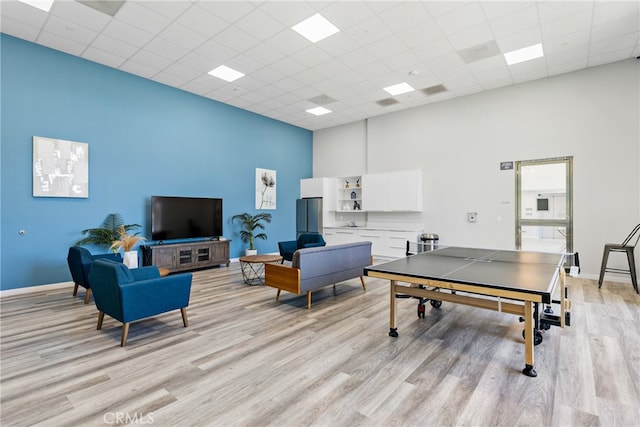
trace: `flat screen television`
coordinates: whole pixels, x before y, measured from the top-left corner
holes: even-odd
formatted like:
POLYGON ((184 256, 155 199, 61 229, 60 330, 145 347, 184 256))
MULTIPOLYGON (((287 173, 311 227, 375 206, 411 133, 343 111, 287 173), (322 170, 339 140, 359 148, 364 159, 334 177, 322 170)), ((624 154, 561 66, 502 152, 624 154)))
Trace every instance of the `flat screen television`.
POLYGON ((197 238, 211 238, 223 236, 223 200, 219 198, 206 198, 159 196, 152 196, 151 205, 152 240, 162 240, 197 238))

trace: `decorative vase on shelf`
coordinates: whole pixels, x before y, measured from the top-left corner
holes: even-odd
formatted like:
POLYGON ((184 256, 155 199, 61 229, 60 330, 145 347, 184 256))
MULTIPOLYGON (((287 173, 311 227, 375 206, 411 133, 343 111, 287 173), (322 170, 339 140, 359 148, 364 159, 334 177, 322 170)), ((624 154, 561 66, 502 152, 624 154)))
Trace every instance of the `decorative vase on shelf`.
POLYGON ((138 268, 138 252, 136 251, 129 251, 124 253, 123 263, 130 269, 137 268, 138 268))

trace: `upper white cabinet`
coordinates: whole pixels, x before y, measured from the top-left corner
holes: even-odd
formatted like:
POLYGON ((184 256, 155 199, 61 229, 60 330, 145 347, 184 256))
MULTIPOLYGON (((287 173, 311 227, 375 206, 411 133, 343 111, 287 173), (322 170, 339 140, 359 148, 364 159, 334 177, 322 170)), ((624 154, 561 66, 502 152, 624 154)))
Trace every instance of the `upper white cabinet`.
POLYGON ((364 175, 362 177, 362 190, 363 210, 374 212, 391 212, 395 211, 414 212, 418 212, 422 211, 422 170, 409 170, 403 171, 364 175))
POLYGON ((300 197, 303 198, 324 197, 324 190, 325 178, 308 178, 306 179, 300 179, 300 197))

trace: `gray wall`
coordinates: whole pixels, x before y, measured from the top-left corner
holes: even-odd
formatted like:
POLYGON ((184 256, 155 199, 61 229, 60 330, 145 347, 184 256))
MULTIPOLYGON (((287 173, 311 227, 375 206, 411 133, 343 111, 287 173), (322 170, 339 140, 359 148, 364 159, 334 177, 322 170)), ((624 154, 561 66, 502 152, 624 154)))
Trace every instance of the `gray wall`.
MULTIPOLYGON (((631 59, 610 64, 371 118, 365 121, 314 132, 314 176, 337 176, 356 173, 370 173, 417 168, 423 168, 424 207, 423 218, 425 230, 439 233, 443 244, 504 248, 513 248, 515 241, 515 177, 513 171, 499 171, 499 162, 547 158, 570 155, 574 157, 574 249, 580 253, 583 276, 592 278, 598 275, 604 242, 621 241, 640 220, 640 106, 639 62, 631 59), (466 222, 466 212, 479 212, 476 224, 466 222)), ((625 265, 614 259, 613 264, 625 265)))

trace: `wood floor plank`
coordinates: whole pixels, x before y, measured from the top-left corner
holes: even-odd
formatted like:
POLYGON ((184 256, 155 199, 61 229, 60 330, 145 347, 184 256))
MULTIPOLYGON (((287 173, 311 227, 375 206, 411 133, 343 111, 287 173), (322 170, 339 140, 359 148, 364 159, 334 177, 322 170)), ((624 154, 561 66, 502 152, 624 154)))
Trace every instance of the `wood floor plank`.
POLYGON ((106 418, 116 413, 131 417, 151 417, 156 426, 339 426, 512 425, 552 426, 585 425, 629 426, 640 420, 640 299, 630 285, 607 283, 599 290, 595 281, 569 277, 570 297, 574 301, 570 328, 546 330, 543 343, 534 349, 538 378, 528 378, 520 372, 523 367, 522 325, 515 316, 445 303, 439 310, 427 306, 426 319, 417 318, 415 298, 398 300, 398 338, 389 337, 389 283, 368 277, 366 292, 356 279, 314 293, 311 309, 306 309, 306 296, 284 295, 276 302, 273 288, 244 285, 238 263, 230 266, 194 272, 187 329, 177 311, 132 323, 126 348, 119 347, 121 324, 107 317, 102 330, 96 330, 97 311, 93 302, 83 305, 83 295, 72 297, 71 287, 11 296, 0 299, 0 425, 5 426, 89 426, 110 424, 106 418))

